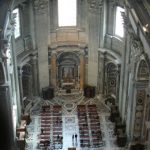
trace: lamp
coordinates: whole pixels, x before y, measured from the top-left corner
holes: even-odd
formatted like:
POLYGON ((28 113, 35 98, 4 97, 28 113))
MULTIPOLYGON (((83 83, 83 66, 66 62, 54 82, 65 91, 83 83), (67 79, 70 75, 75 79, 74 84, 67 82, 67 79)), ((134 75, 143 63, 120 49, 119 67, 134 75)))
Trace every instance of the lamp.
POLYGON ((143 26, 143 30, 145 33, 146 34, 150 33, 149 32, 149 24, 147 24, 143 26))

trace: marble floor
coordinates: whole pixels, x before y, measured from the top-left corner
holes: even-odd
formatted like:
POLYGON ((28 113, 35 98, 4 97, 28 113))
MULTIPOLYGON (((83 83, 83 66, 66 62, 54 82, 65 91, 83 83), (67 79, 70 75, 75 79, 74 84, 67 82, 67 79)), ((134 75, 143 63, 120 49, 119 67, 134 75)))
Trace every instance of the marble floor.
MULTIPOLYGON (((76 147, 77 150, 125 150, 125 148, 121 148, 117 147, 116 141, 116 137, 114 135, 114 124, 108 120, 110 114, 109 109, 103 102, 101 96, 96 96, 98 97, 88 99, 83 97, 82 93, 80 94, 72 95, 58 96, 54 98, 51 100, 40 100, 40 97, 36 102, 36 98, 34 101, 34 104, 30 111, 32 121, 27 127, 28 135, 26 139, 26 150, 40 150, 39 144, 38 144, 40 139, 39 138, 41 130, 41 122, 40 111, 42 106, 45 105, 52 105, 52 106, 57 104, 62 106, 62 117, 63 125, 62 123, 63 135, 63 145, 62 150, 68 150, 68 147, 76 147), (72 137, 72 135, 76 133, 78 136, 79 134, 79 130, 77 112, 77 105, 90 105, 92 104, 96 104, 98 113, 100 120, 100 126, 102 133, 102 144, 97 148, 93 148, 92 146, 89 148, 81 148, 80 145, 79 140, 80 142, 80 137, 79 135, 76 142, 75 138, 73 142, 72 137)), ((55 149, 59 150, 60 148, 60 144, 56 144, 58 145, 55 145, 55 149)), ((53 141, 52 131, 53 132, 51 129, 50 134, 50 140, 53 141)), ((54 150, 53 144, 51 144, 49 148, 49 150, 54 150)))

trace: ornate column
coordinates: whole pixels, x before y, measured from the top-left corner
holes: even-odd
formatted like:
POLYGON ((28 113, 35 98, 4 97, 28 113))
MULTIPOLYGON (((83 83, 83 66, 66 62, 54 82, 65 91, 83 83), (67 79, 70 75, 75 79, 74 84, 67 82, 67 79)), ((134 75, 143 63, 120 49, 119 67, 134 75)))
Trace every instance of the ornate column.
POLYGON ((57 52, 53 51, 51 57, 51 82, 54 87, 56 87, 57 83, 56 85, 57 82, 56 82, 57 68, 56 57, 56 53, 57 52))
POLYGON ((84 52, 83 52, 81 53, 80 54, 80 88, 82 91, 84 87, 85 73, 85 65, 84 56, 84 52))

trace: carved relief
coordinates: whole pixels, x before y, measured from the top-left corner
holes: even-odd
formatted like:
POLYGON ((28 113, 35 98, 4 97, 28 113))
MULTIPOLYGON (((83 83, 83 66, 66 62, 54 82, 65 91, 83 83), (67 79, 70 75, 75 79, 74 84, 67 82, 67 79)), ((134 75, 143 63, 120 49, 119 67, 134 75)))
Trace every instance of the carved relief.
POLYGON ((115 64, 111 63, 110 62, 107 66, 107 77, 106 81, 107 85, 107 94, 109 95, 113 94, 116 95, 116 88, 117 74, 117 68, 115 64))
POLYGON ((11 38, 11 35, 12 37, 15 27, 15 20, 16 14, 11 14, 9 19, 8 17, 8 23, 5 30, 4 35, 4 39, 1 40, 1 44, 2 56, 2 60, 4 63, 5 65, 8 61, 8 59, 10 64, 11 64, 11 60, 10 47, 11 43, 10 45, 11 41, 10 42, 11 38))
POLYGON ((24 38, 24 49, 27 50, 31 50, 33 47, 32 43, 32 39, 31 36, 28 36, 24 38))
POLYGON ((139 40, 141 39, 133 38, 132 37, 131 46, 132 55, 136 55, 134 56, 139 55, 143 52, 143 46, 141 41, 139 40))
POLYGON ((7 53, 8 47, 7 49, 8 45, 8 41, 6 40, 1 40, 1 44, 2 52, 2 60, 4 63, 5 64, 6 64, 8 57, 7 58, 7 53))
POLYGON ((149 69, 147 63, 146 64, 145 60, 141 60, 140 64, 139 65, 137 76, 138 80, 149 80, 149 69))
POLYGON ((34 6, 34 10, 35 8, 36 13, 43 14, 41 13, 46 13, 46 11, 48 7, 48 0, 33 0, 34 6))
POLYGON ((103 0, 87 0, 89 4, 89 9, 93 12, 99 12, 100 8, 101 9, 103 5, 103 0))
POLYGON ((134 132, 134 138, 139 139, 140 139, 142 130, 143 120, 144 105, 146 93, 144 89, 140 89, 142 90, 137 90, 136 101, 136 108, 135 117, 134 132))
POLYGON ((10 42, 9 42, 6 40, 2 40, 1 44, 2 42, 1 47, 2 45, 2 60, 5 65, 6 63, 10 65, 11 65, 12 62, 11 57, 10 46, 10 42))

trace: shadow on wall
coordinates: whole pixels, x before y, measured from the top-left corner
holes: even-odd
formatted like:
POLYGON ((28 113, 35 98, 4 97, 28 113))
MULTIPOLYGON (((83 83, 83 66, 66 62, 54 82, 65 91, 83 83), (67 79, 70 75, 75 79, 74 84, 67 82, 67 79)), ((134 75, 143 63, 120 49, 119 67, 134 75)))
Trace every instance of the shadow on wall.
POLYGON ((10 122, 8 119, 8 115, 7 117, 6 112, 2 106, 0 106, 0 150, 17 150, 12 146, 14 145, 13 136, 13 131, 12 126, 8 125, 10 124, 10 122))

